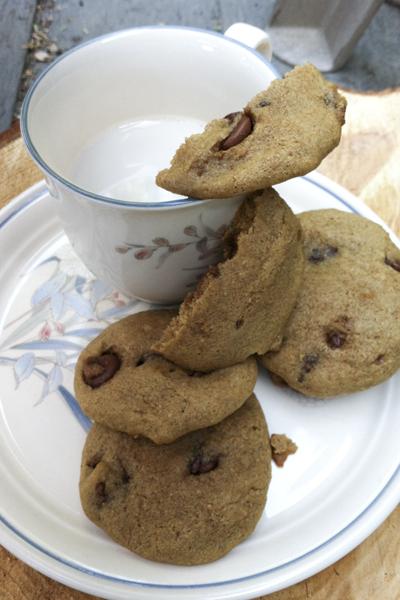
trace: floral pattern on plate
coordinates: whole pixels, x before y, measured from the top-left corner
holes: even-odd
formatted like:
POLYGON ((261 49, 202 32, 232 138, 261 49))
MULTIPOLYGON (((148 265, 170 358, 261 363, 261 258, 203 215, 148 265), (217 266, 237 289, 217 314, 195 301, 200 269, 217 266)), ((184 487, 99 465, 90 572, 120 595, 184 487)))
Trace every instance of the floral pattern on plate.
POLYGON ((62 251, 61 256, 55 255, 51 256, 37 266, 29 275, 34 275, 37 284, 30 300, 30 308, 5 324, 0 340, 0 365, 13 369, 16 390, 24 380, 35 376, 43 381, 41 394, 35 401, 35 406, 43 402, 53 392, 58 392, 66 402, 74 415, 85 429, 90 428, 90 421, 82 412, 74 396, 64 384, 66 372, 73 372, 80 352, 104 327, 130 313, 140 302, 136 300, 130 300, 84 270, 71 268, 71 262, 75 262, 73 255, 67 256, 62 251), (51 272, 48 277, 49 267, 51 272))

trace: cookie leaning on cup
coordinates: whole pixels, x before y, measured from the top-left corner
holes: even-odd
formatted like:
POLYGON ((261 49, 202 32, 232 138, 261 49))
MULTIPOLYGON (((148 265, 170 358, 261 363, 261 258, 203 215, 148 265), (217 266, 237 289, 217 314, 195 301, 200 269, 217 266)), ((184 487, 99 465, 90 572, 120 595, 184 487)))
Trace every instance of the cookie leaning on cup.
POLYGON ((296 306, 286 328, 283 343, 279 351, 267 353, 261 360, 268 370, 282 378, 289 386, 307 395, 319 397, 355 392, 380 383, 393 374, 400 366, 400 251, 392 242, 382 227, 360 216, 336 210, 328 209, 303 213, 298 216, 303 228, 306 263, 303 283, 296 306))
POLYGON ((157 310, 137 313, 109 326, 84 349, 79 358, 75 372, 75 393, 82 410, 95 421, 116 430, 125 432, 135 436, 140 435, 146 436, 158 444, 169 443, 188 432, 218 423, 239 408, 252 393, 257 377, 257 364, 253 357, 229 368, 217 370, 207 374, 184 370, 161 357, 150 354, 150 348, 158 339, 177 312, 170 310, 157 310))
POLYGON ((88 518, 108 533, 115 541, 147 559, 180 565, 202 564, 217 560, 246 538, 254 529, 263 511, 271 475, 271 452, 266 422, 260 405, 253 394, 240 409, 217 425, 187 434, 171 444, 159 446, 144 438, 135 438, 95 423, 88 435, 82 457, 80 491, 82 506, 88 518))
POLYGON ((200 281, 195 291, 187 295, 180 308, 178 316, 173 319, 152 349, 182 367, 200 371, 209 371, 240 363, 252 354, 263 354, 267 351, 279 348, 284 327, 294 306, 302 279, 304 260, 301 228, 298 219, 274 189, 270 188, 253 195, 243 202, 225 236, 226 259, 210 269, 200 281))
POLYGON ((337 91, 336 86, 324 79, 320 72, 311 64, 297 67, 280 79, 273 81, 267 89, 255 96, 241 112, 232 113, 223 118, 210 121, 203 133, 190 136, 177 151, 169 168, 160 172, 156 180, 158 185, 173 192, 198 198, 223 198, 256 191, 306 173, 317 167, 323 158, 339 143, 347 101, 337 91))

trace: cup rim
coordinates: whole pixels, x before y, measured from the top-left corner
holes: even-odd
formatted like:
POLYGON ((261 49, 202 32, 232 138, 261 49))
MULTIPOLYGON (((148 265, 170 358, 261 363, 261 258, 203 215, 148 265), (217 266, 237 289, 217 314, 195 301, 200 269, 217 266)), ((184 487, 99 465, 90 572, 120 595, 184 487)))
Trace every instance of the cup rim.
POLYGON ((139 30, 179 30, 192 31, 222 38, 229 43, 237 45, 256 56, 263 64, 267 66, 276 78, 282 77, 268 59, 254 49, 241 42, 228 37, 221 33, 205 29, 193 27, 169 25, 155 25, 153 26, 146 26, 132 27, 101 35, 81 43, 66 51, 41 72, 29 89, 23 101, 21 112, 21 133, 27 149, 33 159, 46 174, 53 178, 73 192, 83 196, 94 202, 110 206, 119 206, 128 209, 142 209, 146 208, 163 209, 181 207, 209 201, 189 197, 185 197, 159 202, 142 202, 126 201, 101 195, 84 189, 63 177, 51 168, 41 156, 33 143, 29 132, 28 117, 31 101, 37 88, 42 81, 54 67, 74 53, 85 47, 107 39, 117 38, 139 30))

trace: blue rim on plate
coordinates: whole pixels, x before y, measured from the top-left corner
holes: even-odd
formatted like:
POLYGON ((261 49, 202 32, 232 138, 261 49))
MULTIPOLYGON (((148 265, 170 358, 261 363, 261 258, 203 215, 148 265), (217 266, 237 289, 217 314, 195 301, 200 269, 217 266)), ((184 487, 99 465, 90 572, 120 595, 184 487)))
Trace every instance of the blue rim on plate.
MULTIPOLYGON (((301 561, 314 555, 351 528, 373 507, 374 507, 385 494, 393 482, 400 474, 400 464, 378 494, 362 512, 344 527, 326 541, 300 556, 281 565, 256 573, 234 579, 197 584, 159 584, 121 578, 106 574, 99 571, 90 569, 61 557, 48 550, 27 536, 0 514, 0 522, 13 534, 21 540, 42 554, 71 569, 98 579, 128 586, 162 589, 176 589, 176 590, 209 588, 226 586, 246 581, 250 581, 269 574, 278 572, 301 561)), ((0 222, 0 229, 3 228, 22 212, 45 197, 47 192, 40 191, 22 205, 15 209, 0 222)), ((304 176, 303 178, 309 183, 323 190, 353 212, 358 214, 357 210, 336 193, 310 177, 304 176)))
POLYGON ((219 33, 199 28, 176 26, 163 26, 147 26, 130 28, 107 34, 94 38, 74 47, 52 62, 37 78, 25 96, 21 113, 21 131, 24 142, 33 158, 43 171, 74 192, 80 194, 93 201, 113 206, 122 206, 127 209, 164 209, 189 205, 195 203, 205 201, 187 197, 159 202, 127 202, 90 192, 72 183, 54 171, 42 158, 32 142, 29 132, 28 121, 28 114, 32 97, 39 84, 56 65, 84 47, 98 42, 116 37, 127 35, 134 31, 151 30, 167 30, 192 31, 223 39, 228 42, 243 48, 253 55, 269 68, 276 78, 281 77, 275 67, 257 51, 242 43, 219 33))

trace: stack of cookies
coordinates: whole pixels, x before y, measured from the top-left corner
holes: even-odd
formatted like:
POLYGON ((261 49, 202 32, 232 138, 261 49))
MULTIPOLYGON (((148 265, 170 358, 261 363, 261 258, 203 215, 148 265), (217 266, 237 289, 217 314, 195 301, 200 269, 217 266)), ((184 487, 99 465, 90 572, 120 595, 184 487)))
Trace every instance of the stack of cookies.
MULTIPOLYGON (((137 313, 108 327, 82 352, 76 368, 75 392, 82 409, 96 422, 89 433, 83 454, 80 489, 82 505, 88 517, 118 542, 144 557, 158 561, 189 565, 210 562, 224 555, 253 531, 263 511, 271 475, 271 445, 263 412, 253 392, 257 377, 257 363, 254 355, 279 347, 283 328, 293 308, 301 281, 304 263, 299 222, 288 207, 271 188, 248 199, 239 210, 226 236, 226 260, 210 270, 193 293, 187 296, 179 311, 160 310, 137 313)), ((279 437, 274 440, 278 455, 284 456, 287 445, 279 437)))
POLYGON ((83 450, 80 487, 82 505, 87 516, 119 543, 147 559, 190 566, 219 559, 252 532, 263 511, 271 475, 271 454, 279 466, 297 447, 283 436, 269 436, 263 412, 253 392, 257 376, 256 356, 279 379, 300 392, 321 397, 363 389, 391 375, 400 365, 400 253, 380 227, 354 215, 331 210, 307 212, 297 218, 271 185, 312 170, 339 142, 346 102, 312 65, 299 67, 255 97, 243 111, 211 122, 202 134, 192 136, 178 149, 170 168, 157 175, 158 184, 175 193, 201 198, 220 198, 241 194, 247 195, 224 237, 224 260, 210 268, 193 292, 189 293, 178 310, 143 311, 110 326, 83 351, 78 362, 75 379, 76 396, 86 414, 95 421, 83 450))

